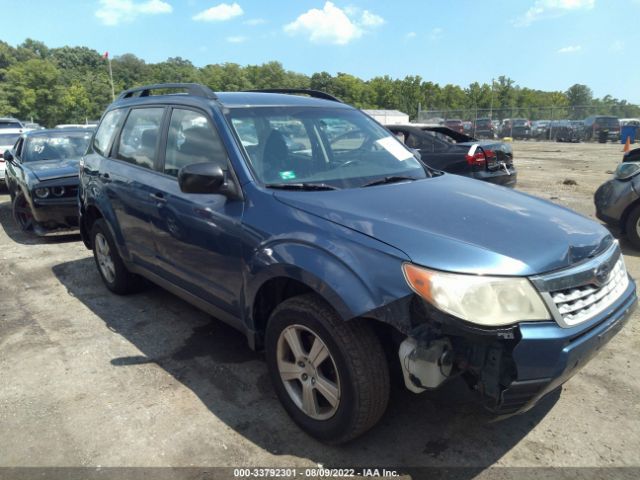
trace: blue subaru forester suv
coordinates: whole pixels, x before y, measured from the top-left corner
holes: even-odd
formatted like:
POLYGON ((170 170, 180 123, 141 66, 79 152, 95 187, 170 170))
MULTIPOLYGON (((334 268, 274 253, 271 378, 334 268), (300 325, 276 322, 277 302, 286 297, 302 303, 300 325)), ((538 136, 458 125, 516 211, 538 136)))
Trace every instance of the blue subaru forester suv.
POLYGON ((119 295, 135 291, 143 276, 245 333, 252 348, 264 350, 273 385, 286 411, 302 429, 325 442, 336 443, 350 440, 373 426, 386 411, 391 369, 401 369, 406 387, 415 392, 436 388, 462 374, 487 407, 501 416, 525 411, 572 376, 624 325, 636 303, 635 283, 628 275, 618 244, 604 227, 567 209, 509 189, 431 169, 384 128, 363 113, 322 92, 296 90, 218 93, 196 84, 162 84, 126 90, 104 113, 91 145, 81 163, 79 201, 81 231, 86 245, 93 250, 99 273, 108 288, 119 295))

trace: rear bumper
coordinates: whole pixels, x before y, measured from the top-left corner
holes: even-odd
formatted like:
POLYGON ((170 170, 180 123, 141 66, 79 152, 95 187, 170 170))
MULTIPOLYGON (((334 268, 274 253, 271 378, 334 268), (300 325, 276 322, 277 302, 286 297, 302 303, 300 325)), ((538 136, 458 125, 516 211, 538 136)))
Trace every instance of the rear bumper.
POLYGON ((517 170, 512 166, 509 170, 509 175, 504 169, 500 169, 493 171, 479 171, 473 173, 473 178, 480 180, 485 181, 499 185, 514 188, 517 182, 517 170))
POLYGON ((598 318, 595 325, 583 332, 576 333, 576 328, 561 328, 554 322, 528 322, 520 325, 521 339, 513 350, 512 356, 517 372, 517 378, 501 392, 499 400, 491 410, 499 414, 511 414, 524 412, 532 408, 542 397, 556 389, 572 377, 612 338, 621 330, 637 305, 636 286, 634 281, 630 280, 629 286, 621 298, 598 318))

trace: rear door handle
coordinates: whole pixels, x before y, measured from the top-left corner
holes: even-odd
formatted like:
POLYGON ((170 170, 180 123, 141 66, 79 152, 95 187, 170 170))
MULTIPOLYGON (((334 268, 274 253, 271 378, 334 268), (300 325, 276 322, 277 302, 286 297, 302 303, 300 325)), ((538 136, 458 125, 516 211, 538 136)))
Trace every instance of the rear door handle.
POLYGON ((162 193, 150 193, 149 196, 152 199, 157 202, 161 203, 165 203, 168 201, 167 200, 163 195, 162 193))

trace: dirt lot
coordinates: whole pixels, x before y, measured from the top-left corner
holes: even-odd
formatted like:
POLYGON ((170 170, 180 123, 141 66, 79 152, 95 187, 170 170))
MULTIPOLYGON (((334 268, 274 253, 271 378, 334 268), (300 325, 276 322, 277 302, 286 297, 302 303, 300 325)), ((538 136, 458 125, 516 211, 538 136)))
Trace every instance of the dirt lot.
MULTIPOLYGON (((470 477, 490 466, 640 466, 640 313, 636 313, 626 328, 557 395, 525 414, 497 423, 482 412, 462 385, 453 383, 441 392, 416 396, 401 390, 394 391, 389 410, 379 426, 349 446, 327 447, 307 437, 289 420, 275 397, 261 356, 250 351, 241 335, 157 287, 127 298, 111 295, 102 285, 91 256, 76 235, 39 239, 19 233, 11 219, 9 197, 3 192, 0 197, 0 466, 310 466, 314 465, 443 466, 462 465, 472 467, 470 477)), ((520 189, 593 216, 592 194, 621 158, 621 145, 573 145, 549 143, 514 142, 520 189), (565 179, 575 180, 576 185, 563 185, 565 179)), ((622 242, 631 275, 640 279, 639 254, 622 242)))

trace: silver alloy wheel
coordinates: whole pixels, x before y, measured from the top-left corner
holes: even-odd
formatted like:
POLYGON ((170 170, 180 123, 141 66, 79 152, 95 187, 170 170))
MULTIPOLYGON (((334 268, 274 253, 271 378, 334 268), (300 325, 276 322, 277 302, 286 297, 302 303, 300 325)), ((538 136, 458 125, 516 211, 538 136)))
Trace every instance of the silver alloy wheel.
POLYGON ((636 230, 636 234, 640 237, 640 217, 636 223, 636 227, 635 225, 636 230))
POLYGON ((307 327, 300 325, 290 325, 280 333, 277 344, 277 364, 281 379, 287 392, 294 403, 307 415, 316 420, 326 420, 332 417, 337 411, 340 401, 340 381, 335 362, 327 347, 317 334, 307 327))
POLYGON ((115 266, 111 254, 108 242, 102 233, 97 233, 95 237, 96 251, 96 256, 100 270, 107 282, 111 284, 115 279, 115 266))

